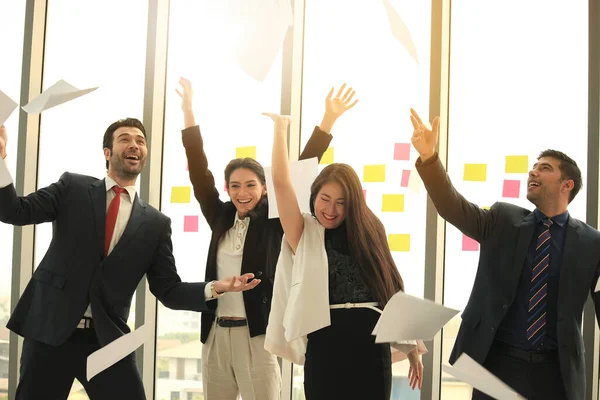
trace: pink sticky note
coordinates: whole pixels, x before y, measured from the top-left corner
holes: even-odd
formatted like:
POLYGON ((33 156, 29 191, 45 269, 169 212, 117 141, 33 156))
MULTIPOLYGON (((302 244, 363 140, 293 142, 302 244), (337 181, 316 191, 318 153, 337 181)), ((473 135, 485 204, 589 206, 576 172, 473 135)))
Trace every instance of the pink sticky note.
POLYGON ((364 199, 366 200, 366 189, 364 189, 362 190, 364 199))
POLYGON ((394 148, 394 160, 409 160, 410 156, 410 144, 408 143, 395 143, 394 148))
POLYGON ((184 216, 184 232, 198 232, 199 221, 199 217, 197 216, 184 216))
POLYGON ((401 183, 401 187, 408 187, 409 180, 410 176, 410 170, 403 170, 402 173, 401 183))
POLYGON ((226 179, 224 182, 224 191, 226 192, 228 191, 228 187, 226 179))
POLYGON ((518 180, 504 180, 503 184, 503 188, 502 197, 509 198, 519 198, 520 192, 520 181, 518 180))
POLYGON ((462 239, 462 250, 465 251, 478 251, 479 249, 479 244, 478 242, 463 234, 462 239))
POLYGON ((186 163, 186 171, 189 171, 189 163, 186 163))

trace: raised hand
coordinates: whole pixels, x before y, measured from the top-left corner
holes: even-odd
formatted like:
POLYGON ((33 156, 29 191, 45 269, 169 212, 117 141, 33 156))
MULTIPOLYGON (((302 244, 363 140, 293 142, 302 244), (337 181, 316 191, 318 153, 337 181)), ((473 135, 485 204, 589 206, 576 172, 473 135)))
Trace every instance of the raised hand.
POLYGON ((0 125, 0 157, 5 158, 6 156, 6 147, 8 139, 6 128, 3 124, 1 127, 0 125))
POLYGON ((175 90, 182 99, 182 103, 181 107, 183 111, 192 110, 192 105, 193 91, 191 82, 188 79, 181 77, 179 83, 181 87, 181 91, 178 89, 175 90))
POLYGON ((423 365, 421 359, 421 357, 416 349, 407 354, 410 365, 409 373, 408 374, 409 384, 413 390, 417 387, 420 389, 422 388, 423 374, 423 365))
POLYGON ((261 281, 260 279, 253 279, 255 274, 249 273, 240 276, 236 276, 222 279, 214 283, 214 288, 217 292, 221 293, 230 292, 240 292, 250 290, 255 288, 261 281), (251 278, 253 280, 248 282, 251 278))
POLYGON ((335 97, 332 98, 334 90, 333 86, 325 99, 326 115, 337 118, 356 105, 358 101, 358 98, 352 102, 355 92, 351 87, 344 92, 345 87, 346 89, 346 83, 344 83, 337 93, 335 97))
POLYGON ((428 128, 422 121, 415 110, 411 108, 411 114, 410 118, 414 128, 414 131, 411 139, 413 146, 419 153, 422 161, 424 161, 432 156, 435 152, 435 148, 438 142, 439 134, 439 117, 435 117, 432 123, 432 129, 428 128))
POLYGON ((286 115, 281 115, 274 113, 270 113, 264 112, 261 114, 269 117, 273 120, 275 132, 286 132, 287 134, 287 129, 288 127, 291 122, 291 117, 286 115))

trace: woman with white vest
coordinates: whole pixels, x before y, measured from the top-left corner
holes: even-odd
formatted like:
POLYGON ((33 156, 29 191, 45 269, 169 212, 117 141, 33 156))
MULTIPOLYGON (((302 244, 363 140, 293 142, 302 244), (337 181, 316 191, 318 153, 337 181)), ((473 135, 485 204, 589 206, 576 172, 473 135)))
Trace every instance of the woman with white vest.
MULTIPOLYGON (((310 204, 312 215, 301 213, 292 184, 287 153, 287 130, 291 118, 274 114, 266 114, 274 120, 275 128, 272 157, 272 174, 279 215, 284 232, 284 241, 277 268, 271 313, 264 346, 275 354, 299 364, 304 364, 304 387, 307 400, 334 399, 356 399, 389 400, 391 392, 392 356, 389 344, 376 344, 372 332, 385 305, 394 294, 403 289, 403 283, 388 247, 384 226, 368 207, 365 201, 360 181, 354 170, 346 164, 332 164, 323 169, 311 186, 310 204)), ((404 348, 410 363, 409 377, 411 388, 421 387, 423 368, 420 355, 427 350, 419 343, 404 348)))

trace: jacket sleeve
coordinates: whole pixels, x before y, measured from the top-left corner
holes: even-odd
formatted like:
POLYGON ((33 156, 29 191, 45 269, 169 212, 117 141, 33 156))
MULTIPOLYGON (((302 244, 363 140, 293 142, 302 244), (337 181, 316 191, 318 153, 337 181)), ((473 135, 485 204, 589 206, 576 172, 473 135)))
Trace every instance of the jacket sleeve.
POLYGON ((187 157, 190 180, 193 187, 195 197, 198 201, 201 207, 202 212, 210 227, 214 230, 223 208, 224 203, 220 200, 218 191, 215 185, 215 180, 213 174, 208 168, 208 164, 207 157, 203 148, 203 141, 198 125, 188 128, 182 131, 182 138, 187 157))
POLYGON ((313 132, 306 145, 299 158, 300 160, 309 159, 315 157, 320 161, 324 153, 327 149, 332 139, 332 135, 320 130, 318 126, 316 126, 313 131, 313 132))

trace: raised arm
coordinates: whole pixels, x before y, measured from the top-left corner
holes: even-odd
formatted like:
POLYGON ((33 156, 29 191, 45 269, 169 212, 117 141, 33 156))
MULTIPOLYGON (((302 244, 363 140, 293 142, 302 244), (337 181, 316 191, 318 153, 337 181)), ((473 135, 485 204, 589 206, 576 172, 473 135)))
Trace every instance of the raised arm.
POLYGON ((488 236, 496 221, 497 207, 492 207, 492 211, 484 210, 464 198, 453 186, 448 175, 440 161, 435 150, 438 141, 439 131, 439 117, 434 118, 431 130, 422 122, 416 111, 411 109, 411 121, 415 130, 411 140, 420 157, 416 164, 417 170, 423 181, 429 195, 441 217, 456 227, 466 235, 480 242, 488 236))
POLYGON ((280 221, 285 235, 286 240, 294 253, 300 240, 304 226, 304 220, 299 207, 291 180, 287 147, 287 133, 290 120, 290 116, 283 116, 275 114, 263 113, 272 118, 274 123, 274 135, 272 155, 272 176, 280 221))
POLYGON ((212 230, 220 216, 222 209, 223 203, 220 199, 219 193, 215 185, 214 176, 208 168, 208 164, 207 157, 203 148, 203 141, 200 130, 195 121, 192 104, 193 92, 191 82, 187 79, 181 78, 179 82, 181 86, 181 90, 177 89, 177 92, 182 99, 182 109, 184 117, 184 124, 185 128, 182 132, 182 140, 186 151, 190 180, 194 190, 194 194, 200 205, 204 216, 212 230))
POLYGON ((316 157, 320 160, 323 154, 327 149, 332 138, 331 133, 333 126, 339 117, 347 111, 355 106, 358 100, 353 100, 355 92, 351 87, 344 91, 346 84, 343 84, 334 98, 333 96, 334 88, 332 87, 325 100, 325 112, 321 124, 315 128, 299 158, 301 160, 316 157))

